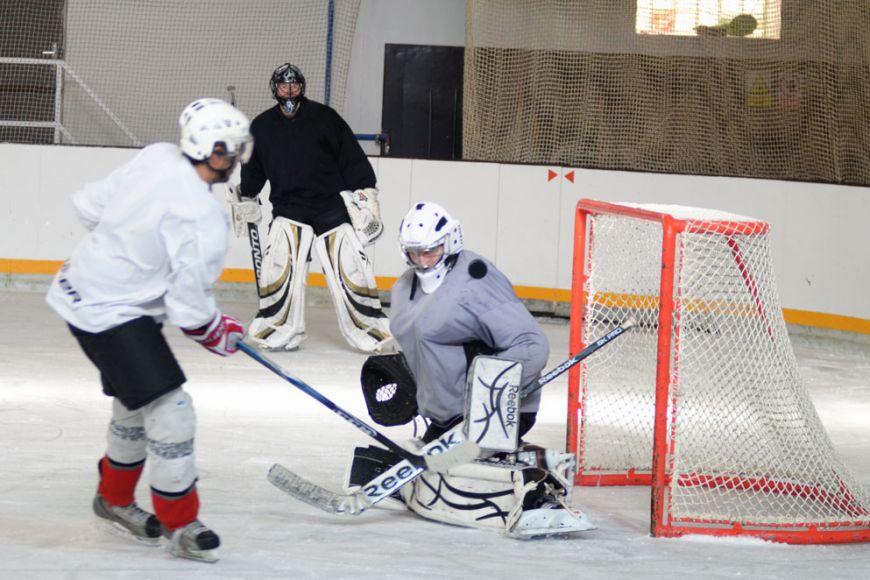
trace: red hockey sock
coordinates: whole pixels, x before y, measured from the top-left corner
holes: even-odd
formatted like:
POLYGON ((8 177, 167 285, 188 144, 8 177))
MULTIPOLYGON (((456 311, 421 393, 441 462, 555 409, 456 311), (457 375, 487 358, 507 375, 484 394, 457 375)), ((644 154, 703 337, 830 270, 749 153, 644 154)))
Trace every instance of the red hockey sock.
POLYGON ((99 461, 99 469, 101 477, 97 492, 111 505, 125 506, 130 504, 134 501, 135 489, 144 467, 144 461, 131 464, 120 464, 112 461, 106 455, 99 461))
POLYGON ((172 531, 187 525, 197 519, 199 504, 198 494, 195 487, 191 487, 188 491, 178 494, 166 494, 152 489, 152 500, 156 516, 165 527, 172 531))

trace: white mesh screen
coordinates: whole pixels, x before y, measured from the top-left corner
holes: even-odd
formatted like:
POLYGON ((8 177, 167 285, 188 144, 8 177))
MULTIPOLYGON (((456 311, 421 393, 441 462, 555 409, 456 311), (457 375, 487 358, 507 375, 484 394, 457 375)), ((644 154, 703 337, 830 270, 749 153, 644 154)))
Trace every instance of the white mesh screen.
MULTIPOLYGON (((768 530, 795 527, 870 526, 870 495, 839 461, 803 385, 788 337, 771 264, 768 234, 764 224, 753 233, 734 233, 734 222, 691 220, 675 239, 674 314, 669 328, 671 347, 666 361, 670 366, 666 416, 667 446, 665 524, 700 528, 731 525, 768 530)), ((584 483, 622 483, 652 471, 658 335, 659 297, 663 259, 661 222, 604 213, 590 216, 584 262, 587 279, 582 335, 587 341, 605 334, 630 313, 640 320, 640 326, 589 359, 581 372, 578 479, 584 483)))
POLYGON ((0 91, 10 98, 0 100, 0 141, 138 146, 157 141, 176 141, 178 133, 177 120, 183 107, 198 97, 209 96, 232 100, 251 117, 274 104, 268 85, 272 71, 287 60, 299 66, 307 78, 306 95, 343 112, 346 80, 360 0, 259 0, 255 2, 216 0, 200 3, 169 0, 48 0, 30 3, 12 3, 1 10, 6 19, 0 39, 0 91))
POLYGON ((540 0, 533 2, 477 0, 467 2, 463 142, 463 154, 467 159, 695 174, 733 175, 870 184, 870 145, 864 137, 870 130, 870 58, 866 0, 825 0, 802 2, 795 0, 540 0))

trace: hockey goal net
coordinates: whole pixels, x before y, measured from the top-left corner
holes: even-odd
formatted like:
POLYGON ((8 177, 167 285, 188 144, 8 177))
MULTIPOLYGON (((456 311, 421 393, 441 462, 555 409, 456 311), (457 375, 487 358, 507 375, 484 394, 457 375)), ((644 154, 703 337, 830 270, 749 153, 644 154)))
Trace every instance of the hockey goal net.
POLYGON ((575 353, 631 315, 640 323, 623 337, 571 371, 569 383, 568 447, 578 455, 577 485, 652 485, 651 531, 654 536, 678 536, 686 534, 749 535, 790 543, 870 541, 870 496, 839 461, 802 382, 786 330, 771 263, 767 222, 717 211, 675 206, 616 204, 581 199, 577 206, 570 348, 575 353))

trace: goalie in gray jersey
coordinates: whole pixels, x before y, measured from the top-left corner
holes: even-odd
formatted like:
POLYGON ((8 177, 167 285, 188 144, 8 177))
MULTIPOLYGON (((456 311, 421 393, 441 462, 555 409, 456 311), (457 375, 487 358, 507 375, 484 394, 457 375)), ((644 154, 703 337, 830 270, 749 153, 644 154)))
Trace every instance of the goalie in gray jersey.
MULTIPOLYGON (((471 385, 477 383, 478 359, 490 358, 514 369, 517 380, 512 392, 540 377, 550 351, 546 336, 515 293, 509 280, 487 259, 464 248, 461 224, 434 202, 419 202, 412 207, 400 225, 399 244, 410 268, 396 281, 391 292, 390 331, 402 350, 401 354, 370 357, 362 371, 363 390, 372 418, 384 425, 410 421, 417 412, 429 422, 421 443, 429 443, 466 420, 465 428, 476 420, 465 401, 471 385), (396 390, 390 401, 383 401, 385 389, 396 390)), ((574 456, 516 441, 533 427, 540 402, 540 390, 519 402, 518 426, 512 443, 487 459, 439 473, 427 471, 401 490, 403 502, 413 511, 426 518, 464 526, 498 529, 514 537, 546 536, 593 529, 586 518, 569 507, 574 465, 574 456)), ((357 450, 349 484, 364 484, 376 464, 391 462, 380 449, 357 450)), ((504 404, 508 397, 498 397, 504 404)))
MULTIPOLYGON (((528 384, 539 376, 548 359, 550 345, 540 327, 516 295, 510 282, 492 263, 472 251, 464 250, 461 225, 439 206, 429 201, 415 204, 401 224, 400 245, 410 267, 395 283, 391 292, 391 332, 400 346, 416 381, 419 413, 431 422, 423 438, 425 443, 433 440, 463 419, 467 369, 475 354, 493 354, 522 364, 522 384, 528 384)), ((521 402, 520 437, 532 427, 540 402, 540 391, 521 402)))

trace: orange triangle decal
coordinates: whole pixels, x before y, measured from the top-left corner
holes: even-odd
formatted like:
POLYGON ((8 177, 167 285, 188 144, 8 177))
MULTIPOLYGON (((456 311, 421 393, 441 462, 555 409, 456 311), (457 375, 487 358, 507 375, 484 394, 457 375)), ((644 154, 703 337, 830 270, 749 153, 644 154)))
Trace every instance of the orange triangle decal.
POLYGON ((575 171, 573 170, 568 172, 565 175, 566 179, 572 183, 574 183, 574 179, 575 171))
POLYGON ((558 174, 554 171, 550 169, 548 169, 547 182, 552 181, 557 175, 558 174))

